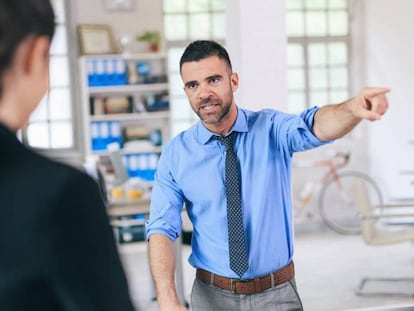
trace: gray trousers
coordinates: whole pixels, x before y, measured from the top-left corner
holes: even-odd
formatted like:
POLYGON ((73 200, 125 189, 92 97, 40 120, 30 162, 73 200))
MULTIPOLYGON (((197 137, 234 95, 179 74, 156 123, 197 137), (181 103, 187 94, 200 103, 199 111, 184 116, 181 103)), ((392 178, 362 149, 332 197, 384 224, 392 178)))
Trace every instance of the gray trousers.
POLYGON ((229 291, 221 289, 213 285, 205 283, 197 279, 194 280, 191 296, 191 310, 196 311, 271 311, 299 311, 303 309, 301 300, 297 291, 295 279, 294 278, 289 281, 256 294, 247 295, 233 294, 229 291))

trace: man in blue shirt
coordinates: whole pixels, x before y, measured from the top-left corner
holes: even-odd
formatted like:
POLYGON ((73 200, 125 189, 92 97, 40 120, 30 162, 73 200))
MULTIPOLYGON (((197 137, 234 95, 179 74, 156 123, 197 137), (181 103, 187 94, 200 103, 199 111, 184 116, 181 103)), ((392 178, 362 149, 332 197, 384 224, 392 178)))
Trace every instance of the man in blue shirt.
POLYGON ((189 261, 198 270, 191 297, 192 310, 274 310, 276 305, 280 310, 302 310, 302 305, 295 285, 293 261, 293 235, 290 185, 291 181, 291 159, 294 152, 306 150, 323 145, 348 133, 363 119, 373 121, 379 119, 388 109, 387 88, 363 88, 356 97, 340 104, 306 109, 300 116, 292 115, 269 109, 254 112, 239 108, 234 101, 233 93, 237 90, 239 81, 237 73, 233 72, 228 54, 222 46, 212 41, 195 41, 187 47, 181 58, 180 67, 185 92, 194 111, 200 118, 199 122, 173 139, 165 146, 159 162, 151 200, 150 217, 147 223, 147 234, 149 241, 149 257, 152 274, 156 285, 160 310, 185 310, 178 300, 174 283, 175 260, 173 242, 180 234, 182 229, 181 212, 184 204, 193 225, 192 250, 189 261), (242 217, 248 256, 247 270, 240 275, 230 269, 225 172, 226 147, 216 138, 226 136, 237 132, 234 148, 240 167, 242 217))

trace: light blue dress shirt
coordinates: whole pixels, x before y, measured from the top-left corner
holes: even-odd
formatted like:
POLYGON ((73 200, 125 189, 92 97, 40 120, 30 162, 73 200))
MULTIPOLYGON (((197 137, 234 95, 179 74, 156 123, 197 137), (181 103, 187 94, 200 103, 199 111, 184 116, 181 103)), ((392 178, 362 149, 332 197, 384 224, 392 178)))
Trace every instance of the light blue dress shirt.
MULTIPOLYGON (((318 108, 314 107, 306 110, 299 116, 268 109, 254 112, 238 108, 238 117, 231 131, 239 131, 235 143, 235 148, 241 169, 243 217, 249 252, 249 268, 241 278, 245 279, 261 276, 284 267, 293 259, 293 236, 291 194, 291 159, 294 152, 306 150, 327 143, 319 140, 311 131, 314 115, 318 108)), ((147 237, 155 233, 162 233, 174 241, 182 232, 181 210, 184 204, 194 227, 192 239, 192 252, 189 258, 190 265, 227 277, 239 278, 229 267, 225 181, 225 147, 218 141, 212 138, 215 134, 211 132, 200 122, 178 135, 165 145, 159 161, 151 199, 150 217, 146 224, 147 237)))

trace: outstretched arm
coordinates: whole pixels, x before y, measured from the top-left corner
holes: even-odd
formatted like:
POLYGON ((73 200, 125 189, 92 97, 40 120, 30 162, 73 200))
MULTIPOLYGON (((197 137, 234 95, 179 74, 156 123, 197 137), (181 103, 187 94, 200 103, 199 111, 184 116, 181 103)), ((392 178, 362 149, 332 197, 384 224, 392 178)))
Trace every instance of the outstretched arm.
POLYGON ((361 90, 357 96, 339 104, 323 106, 316 112, 312 132, 321 140, 331 140, 339 138, 350 132, 361 120, 365 119, 371 121, 379 120, 383 114, 388 110, 388 101, 386 95, 390 90, 389 88, 372 88, 366 87, 361 90))
POLYGON ((157 298, 160 311, 186 311, 187 309, 180 304, 177 293, 174 281, 175 261, 175 255, 173 242, 166 236, 162 234, 151 234, 149 241, 149 261, 152 275, 157 291, 157 298))

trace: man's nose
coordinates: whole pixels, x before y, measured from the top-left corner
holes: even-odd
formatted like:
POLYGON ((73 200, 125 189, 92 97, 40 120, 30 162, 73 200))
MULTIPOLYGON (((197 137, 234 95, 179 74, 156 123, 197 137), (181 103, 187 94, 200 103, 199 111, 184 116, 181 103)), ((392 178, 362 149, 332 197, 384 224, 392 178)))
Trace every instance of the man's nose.
POLYGON ((199 86, 198 98, 202 100, 207 99, 212 96, 212 92, 211 87, 207 84, 203 84, 199 86))

